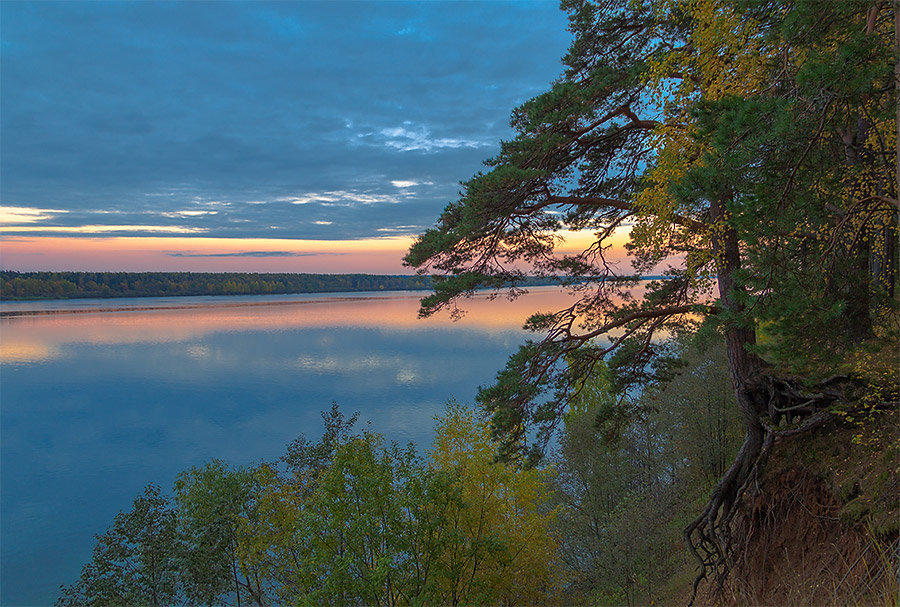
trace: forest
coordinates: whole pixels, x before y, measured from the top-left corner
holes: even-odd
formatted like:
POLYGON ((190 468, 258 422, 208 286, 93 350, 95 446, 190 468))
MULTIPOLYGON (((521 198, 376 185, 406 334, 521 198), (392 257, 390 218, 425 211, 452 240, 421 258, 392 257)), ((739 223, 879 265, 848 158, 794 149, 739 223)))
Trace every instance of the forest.
MULTIPOLYGON (((383 291, 427 290, 431 288, 431 277, 412 275, 278 273, 227 273, 177 272, 34 272, 0 271, 0 299, 7 300, 188 296, 221 295, 249 295, 383 291)), ((556 282, 538 277, 528 277, 524 284, 531 286, 547 286, 556 282)), ((647 276, 641 280, 657 279, 661 277, 647 276)))
POLYGON ((535 334, 480 391, 474 409, 450 402, 424 455, 355 429, 337 407, 324 414, 325 433, 317 443, 300 436, 280 460, 244 471, 218 461, 181 473, 170 495, 153 485, 99 539, 79 582, 64 589, 60 604, 172 603, 420 605, 425 604, 737 604, 896 605, 900 479, 900 316, 898 312, 898 113, 900 25, 897 2, 866 0, 563 0, 573 39, 561 75, 548 90, 512 111, 514 134, 412 246, 404 262, 433 282, 419 314, 465 306, 465 298, 484 288, 514 296, 532 280, 555 281, 578 297, 566 310, 536 311, 525 326, 535 334), (633 274, 623 275, 606 257, 612 236, 627 229, 633 274), (582 252, 561 254, 559 232, 589 229, 597 238, 582 252), (665 274, 636 298, 631 290, 640 274, 665 274))
POLYGON ((149 272, 32 272, 0 271, 0 298, 7 300, 134 297, 188 296, 207 295, 250 295, 393 290, 423 290, 431 287, 429 277, 394 275, 344 274, 149 272))

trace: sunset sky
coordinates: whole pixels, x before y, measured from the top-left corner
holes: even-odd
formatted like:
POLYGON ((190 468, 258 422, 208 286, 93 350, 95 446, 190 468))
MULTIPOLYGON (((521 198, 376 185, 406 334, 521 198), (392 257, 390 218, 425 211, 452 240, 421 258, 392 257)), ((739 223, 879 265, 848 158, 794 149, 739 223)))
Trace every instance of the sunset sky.
POLYGON ((554 2, 327 2, 157 2, 5 2, 0 3, 0 205, 0 268, 10 270, 143 270, 350 272, 407 273, 399 261, 414 236, 433 224, 446 204, 457 197, 459 181, 467 179, 513 135, 507 123, 512 108, 543 90, 563 71, 559 60, 569 43, 565 17, 554 2))

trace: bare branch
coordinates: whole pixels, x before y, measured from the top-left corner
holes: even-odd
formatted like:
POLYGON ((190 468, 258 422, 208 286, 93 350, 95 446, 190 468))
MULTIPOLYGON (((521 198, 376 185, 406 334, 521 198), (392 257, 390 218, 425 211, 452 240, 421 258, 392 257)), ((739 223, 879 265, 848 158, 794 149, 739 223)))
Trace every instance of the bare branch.
POLYGON ((623 113, 630 119, 633 126, 637 128, 651 129, 655 128, 661 124, 660 122, 653 120, 645 120, 639 119, 629 106, 624 106, 622 114, 623 113))

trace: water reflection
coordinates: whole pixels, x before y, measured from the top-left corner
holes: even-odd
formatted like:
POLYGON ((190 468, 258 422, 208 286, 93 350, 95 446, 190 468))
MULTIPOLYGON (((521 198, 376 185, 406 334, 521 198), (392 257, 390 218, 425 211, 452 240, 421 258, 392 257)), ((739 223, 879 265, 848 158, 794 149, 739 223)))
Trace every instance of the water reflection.
MULTIPOLYGON (((301 296, 297 299, 242 298, 242 302, 218 301, 211 304, 190 297, 190 303, 174 303, 170 300, 131 300, 127 307, 118 300, 101 309, 102 301, 88 308, 63 301, 55 308, 48 308, 45 301, 28 309, 24 304, 7 304, 0 308, 0 331, 3 337, 0 346, 0 363, 45 362, 62 354, 65 344, 84 343, 103 345, 170 342, 196 340, 215 332, 278 331, 310 327, 375 327, 392 330, 403 329, 419 330, 440 327, 492 330, 519 329, 530 314, 538 310, 554 310, 568 302, 568 297, 551 288, 537 288, 527 295, 512 301, 489 301, 487 296, 477 296, 464 302, 466 314, 456 322, 445 312, 426 319, 416 318, 421 292, 398 295, 344 297, 301 296)), ((201 349, 194 349, 192 355, 199 358, 209 354, 201 349)))
POLYGON ((478 385, 488 383, 525 336, 519 328, 531 312, 564 306, 565 297, 549 289, 539 289, 514 303, 477 298, 467 303, 468 315, 455 324, 445 315, 423 321, 415 319, 420 293, 366 297, 247 298, 172 307, 172 300, 142 306, 139 299, 127 302, 135 310, 101 311, 88 311, 84 301, 58 307, 79 312, 47 313, 47 303, 35 306, 45 313, 0 317, 0 361, 3 365, 0 386, 0 458, 2 462, 0 537, 0 603, 6 605, 53 604, 59 585, 73 582, 90 553, 94 538, 148 481, 170 487, 178 471, 217 457, 239 465, 277 457, 300 432, 315 438, 321 430, 320 412, 336 400, 348 413, 358 409, 373 429, 399 441, 430 442, 433 418, 451 396, 471 403, 478 385))
POLYGON ((51 345, 36 339, 31 335, 13 336, 9 335, 4 329, 3 334, 0 338, 0 364, 45 362, 60 355, 58 349, 51 345))

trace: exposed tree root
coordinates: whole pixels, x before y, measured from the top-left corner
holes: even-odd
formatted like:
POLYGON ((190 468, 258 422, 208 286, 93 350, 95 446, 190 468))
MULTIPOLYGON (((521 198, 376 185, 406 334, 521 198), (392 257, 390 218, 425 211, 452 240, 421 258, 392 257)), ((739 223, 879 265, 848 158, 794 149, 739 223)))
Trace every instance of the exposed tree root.
POLYGON ((700 584, 704 579, 713 584, 714 593, 721 596, 729 573, 733 566, 731 522, 738 510, 737 505, 747 489, 757 481, 758 472, 768 456, 775 439, 804 433, 824 424, 836 415, 830 410, 836 403, 844 403, 846 377, 834 377, 820 383, 815 390, 804 389, 800 380, 765 374, 745 388, 744 402, 752 404, 756 416, 744 416, 748 420, 744 441, 733 463, 717 484, 703 512, 685 528, 684 537, 690 551, 698 562, 698 574, 694 581, 689 606, 693 604, 700 584))

